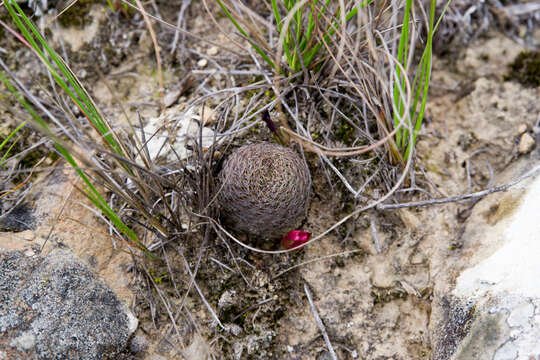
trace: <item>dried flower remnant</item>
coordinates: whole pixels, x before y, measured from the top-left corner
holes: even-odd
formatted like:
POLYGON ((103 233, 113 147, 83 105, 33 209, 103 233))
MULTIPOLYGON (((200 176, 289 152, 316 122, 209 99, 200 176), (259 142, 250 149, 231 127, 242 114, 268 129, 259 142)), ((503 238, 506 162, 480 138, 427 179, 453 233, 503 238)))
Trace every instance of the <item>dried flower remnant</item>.
POLYGON ((269 110, 264 110, 262 113, 262 119, 266 124, 270 131, 274 134, 279 137, 278 129, 277 128, 275 124, 272 120, 268 111, 269 110))
POLYGON ((226 161, 219 175, 220 186, 218 196, 222 217, 226 225, 234 230, 248 234, 257 238, 269 240, 281 238, 292 229, 297 227, 306 214, 311 188, 311 179, 308 167, 293 149, 266 142, 244 146, 234 151, 226 161))
POLYGON ((311 233, 301 230, 294 230, 289 232, 286 236, 282 238, 281 243, 283 248, 287 250, 292 249, 302 250, 303 246, 302 245, 308 241, 311 237, 311 233))

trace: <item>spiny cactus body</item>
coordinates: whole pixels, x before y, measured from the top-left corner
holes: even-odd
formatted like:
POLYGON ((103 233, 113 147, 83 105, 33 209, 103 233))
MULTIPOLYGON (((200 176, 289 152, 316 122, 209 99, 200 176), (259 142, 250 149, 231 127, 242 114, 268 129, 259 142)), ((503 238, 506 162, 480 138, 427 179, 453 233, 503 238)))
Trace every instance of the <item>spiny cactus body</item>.
POLYGON ((298 226, 300 221, 305 217, 311 190, 311 179, 308 167, 294 150, 279 145, 268 143, 259 143, 241 147, 234 151, 225 162, 219 176, 220 184, 218 198, 220 205, 222 217, 227 225, 237 231, 246 233, 260 239, 273 239, 281 237, 298 226))

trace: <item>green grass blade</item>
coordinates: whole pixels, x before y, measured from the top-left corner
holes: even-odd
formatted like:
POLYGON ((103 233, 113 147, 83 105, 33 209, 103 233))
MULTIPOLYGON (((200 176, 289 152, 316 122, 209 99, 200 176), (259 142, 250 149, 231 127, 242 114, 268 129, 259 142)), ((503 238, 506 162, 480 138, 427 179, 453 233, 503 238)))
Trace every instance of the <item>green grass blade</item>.
MULTIPOLYGON (((425 55, 424 62, 421 63, 422 67, 421 84, 423 84, 422 93, 422 97, 419 112, 416 119, 412 140, 408 145, 405 155, 405 160, 412 153, 415 143, 418 131, 420 130, 427 101, 430 80, 432 60, 432 45, 434 30, 436 0, 431 0, 430 9, 430 15, 428 27, 428 34, 426 47, 423 55, 425 55)), ((415 111, 416 106, 415 104, 414 109, 415 111)))
POLYGON ((48 125, 20 93, 11 83, 1 70, 0 73, 0 80, 8 89, 17 100, 28 112, 35 122, 40 127, 42 131, 52 139, 57 150, 73 168, 76 173, 83 181, 87 187, 86 194, 89 199, 109 220, 118 230, 134 243, 149 256, 154 257, 139 240, 137 236, 120 218, 110 207, 106 201, 92 183, 88 177, 80 167, 77 162, 67 149, 54 140, 55 137, 50 130, 48 125))
MULTIPOLYGON (((320 42, 312 48, 306 51, 304 55, 304 63, 307 67, 313 60, 316 55, 323 45, 323 41, 320 42)), ((327 32, 324 37, 324 42, 328 43, 331 41, 332 37, 338 29, 338 25, 335 21, 333 24, 329 25, 327 32)), ((349 11, 346 15, 346 23, 353 17, 357 14, 358 10, 356 7, 349 11)), ((339 10, 336 16, 337 18, 339 15, 339 10)))
MULTIPOLYGON (((0 145, 0 150, 1 152, 4 147, 14 135, 18 133, 26 123, 26 121, 24 121, 20 124, 12 131, 8 135, 0 145)), ((0 160, 0 166, 3 166, 3 164, 5 160, 16 143, 17 143, 18 139, 6 150, 6 151, 0 160)))
POLYGON ((252 41, 249 35, 242 27, 226 7, 221 0, 216 0, 218 4, 224 12, 227 17, 233 24, 236 28, 243 36, 247 38, 250 44, 253 48, 264 60, 266 62, 274 69, 277 69, 274 63, 266 53, 256 44, 252 41))
POLYGON ((303 52, 305 48, 311 39, 313 30, 315 26, 315 23, 313 15, 316 3, 316 1, 314 1, 311 5, 308 17, 308 23, 305 36, 302 39, 300 46, 300 50, 303 52))
MULTIPOLYGON (((407 60, 409 37, 410 30, 409 25, 410 14, 413 0, 406 0, 403 21, 398 48, 397 61, 405 68, 407 60)), ((402 74, 400 67, 396 66, 396 73, 398 81, 397 80, 394 86, 394 100, 396 103, 396 108, 401 116, 404 112, 403 103, 400 94, 400 89, 405 89, 405 78, 406 74, 402 74)), ((403 127, 396 132, 396 143, 398 148, 402 149, 407 138, 407 129, 403 127)), ((399 127, 399 117, 395 113, 394 120, 394 125, 399 127)))
POLYGON ((278 28, 278 32, 281 32, 282 26, 281 21, 281 17, 279 13, 278 5, 277 4, 277 0, 271 0, 274 17, 278 28))
MULTIPOLYGON (((278 33, 281 33, 282 27, 281 20, 281 16, 280 16, 278 7, 277 0, 272 0, 272 7, 275 20, 277 25, 278 33)), ((284 51, 286 59, 288 64, 291 64, 292 62, 291 54, 289 50, 289 44, 288 39, 286 36, 284 43, 284 51)))
POLYGON ((295 34, 290 35, 292 36, 296 35, 295 40, 291 43, 293 50, 293 54, 292 67, 294 72, 300 71, 301 67, 301 63, 299 59, 301 55, 301 49, 298 47, 301 41, 302 33, 302 28, 303 20, 302 16, 304 5, 302 5, 296 12, 293 18, 295 19, 295 34))
POLYGON ((119 155, 123 155, 123 151, 112 135, 110 134, 109 129, 95 107, 93 102, 88 94, 76 78, 72 71, 67 67, 63 61, 50 46, 35 26, 25 14, 16 2, 6 1, 5 6, 19 29, 25 38, 47 67, 55 80, 59 85, 77 105, 104 139, 106 143, 119 155), (46 54, 52 59, 57 68, 66 78, 67 82, 63 79, 44 53, 41 48, 45 49, 46 54))

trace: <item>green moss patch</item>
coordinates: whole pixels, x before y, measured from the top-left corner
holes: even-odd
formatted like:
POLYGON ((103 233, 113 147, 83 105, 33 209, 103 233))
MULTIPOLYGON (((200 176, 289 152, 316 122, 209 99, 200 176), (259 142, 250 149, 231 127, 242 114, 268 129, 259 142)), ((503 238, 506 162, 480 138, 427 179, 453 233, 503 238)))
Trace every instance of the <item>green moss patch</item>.
POLYGON ((509 66, 509 73, 505 76, 505 80, 513 80, 530 87, 536 87, 540 86, 540 51, 522 51, 509 66))
POLYGON ((79 0, 65 12, 57 19, 62 26, 67 27, 72 26, 81 27, 85 25, 92 20, 89 14, 92 4, 97 3, 97 0, 79 0))

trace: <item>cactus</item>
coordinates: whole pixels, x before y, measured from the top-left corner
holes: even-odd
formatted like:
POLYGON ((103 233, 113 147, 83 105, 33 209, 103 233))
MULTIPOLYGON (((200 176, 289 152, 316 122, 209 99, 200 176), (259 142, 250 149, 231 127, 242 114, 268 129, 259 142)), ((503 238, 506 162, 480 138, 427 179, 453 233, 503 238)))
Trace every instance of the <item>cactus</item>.
POLYGON ((268 143, 259 143, 241 147, 236 150, 227 158, 219 175, 218 199, 224 223, 230 228, 263 240, 280 238, 291 230, 295 229, 306 215, 311 189, 311 179, 308 167, 304 161, 294 150, 279 145, 268 143))

